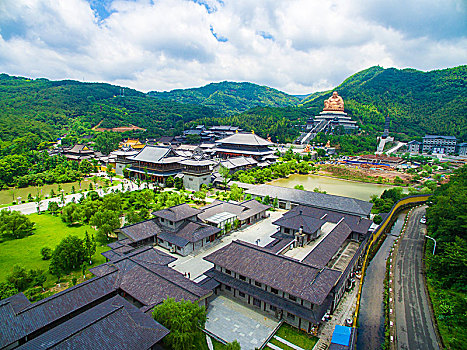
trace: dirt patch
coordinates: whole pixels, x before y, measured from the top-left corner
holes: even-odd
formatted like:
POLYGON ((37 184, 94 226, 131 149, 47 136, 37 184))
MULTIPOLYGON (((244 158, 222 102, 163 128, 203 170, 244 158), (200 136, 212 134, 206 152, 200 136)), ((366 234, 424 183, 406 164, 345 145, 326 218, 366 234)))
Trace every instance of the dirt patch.
POLYGON ((412 177, 412 175, 389 169, 386 169, 359 167, 343 165, 325 165, 320 168, 318 174, 323 175, 337 177, 351 180, 367 182, 387 182, 393 183, 395 178, 398 177, 402 179, 404 183, 409 183, 412 177))

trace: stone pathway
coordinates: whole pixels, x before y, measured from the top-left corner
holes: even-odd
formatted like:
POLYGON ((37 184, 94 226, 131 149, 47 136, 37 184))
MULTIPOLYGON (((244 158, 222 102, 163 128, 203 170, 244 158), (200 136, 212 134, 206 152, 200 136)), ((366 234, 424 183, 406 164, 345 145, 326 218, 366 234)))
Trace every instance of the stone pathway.
POLYGON ((304 350, 304 349, 286 340, 282 338, 277 336, 278 335, 274 335, 274 338, 281 342, 282 343, 296 350, 304 350))

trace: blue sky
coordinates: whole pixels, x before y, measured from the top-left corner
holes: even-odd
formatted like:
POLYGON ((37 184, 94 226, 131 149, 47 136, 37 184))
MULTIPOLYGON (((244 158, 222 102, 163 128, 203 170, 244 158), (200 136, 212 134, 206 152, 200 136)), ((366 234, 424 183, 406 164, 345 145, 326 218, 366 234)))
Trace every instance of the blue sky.
POLYGON ((21 76, 106 82, 128 86, 144 91, 194 87, 225 80, 246 81, 269 86, 294 94, 305 94, 335 87, 351 74, 374 65, 389 67, 429 70, 456 66, 467 63, 467 17, 466 0, 435 0, 355 0, 349 1, 327 0, 235 0, 41 0, 0 0, 0 72, 21 76))

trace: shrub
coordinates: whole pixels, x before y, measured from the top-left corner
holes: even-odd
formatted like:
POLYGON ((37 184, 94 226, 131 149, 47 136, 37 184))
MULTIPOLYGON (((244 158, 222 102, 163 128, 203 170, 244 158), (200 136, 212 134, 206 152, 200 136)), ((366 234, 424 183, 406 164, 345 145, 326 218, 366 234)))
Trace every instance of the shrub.
POLYGON ((52 256, 52 249, 48 247, 43 247, 41 250, 42 260, 49 260, 52 256))

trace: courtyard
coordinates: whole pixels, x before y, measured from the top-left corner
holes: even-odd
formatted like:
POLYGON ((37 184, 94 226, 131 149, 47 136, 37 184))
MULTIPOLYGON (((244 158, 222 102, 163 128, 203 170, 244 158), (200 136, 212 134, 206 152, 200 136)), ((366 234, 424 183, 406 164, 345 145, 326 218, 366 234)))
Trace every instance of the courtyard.
POLYGON ((224 296, 221 295, 210 302, 207 315, 208 317, 205 328, 212 333, 228 342, 235 340, 239 342, 243 350, 252 350, 260 347, 273 332, 280 322, 224 296))

